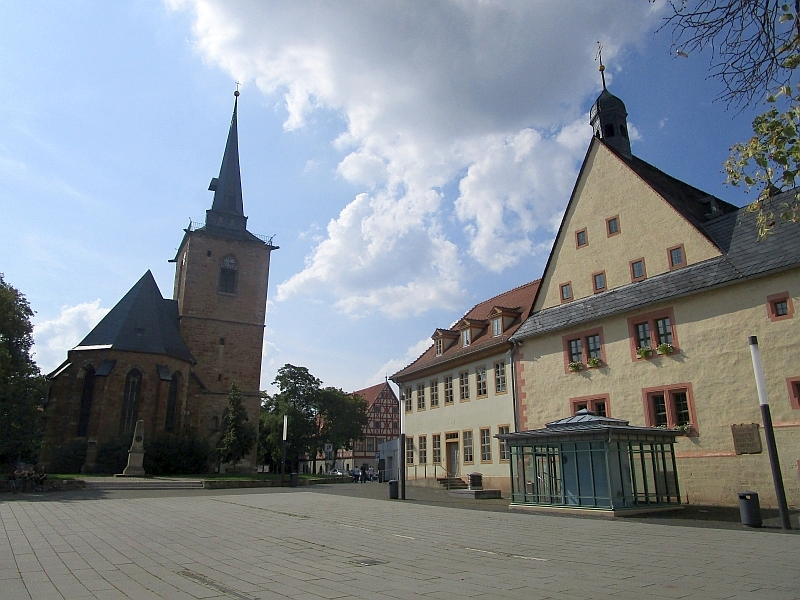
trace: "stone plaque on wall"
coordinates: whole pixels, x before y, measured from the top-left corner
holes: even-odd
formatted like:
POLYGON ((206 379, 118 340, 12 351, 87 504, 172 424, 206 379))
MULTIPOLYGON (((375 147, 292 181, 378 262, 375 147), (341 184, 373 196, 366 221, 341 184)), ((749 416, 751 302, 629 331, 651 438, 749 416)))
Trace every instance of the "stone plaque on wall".
POLYGON ((743 454, 758 454, 762 452, 762 445, 759 430, 759 424, 755 423, 749 424, 735 424, 731 425, 735 451, 736 455, 743 454))

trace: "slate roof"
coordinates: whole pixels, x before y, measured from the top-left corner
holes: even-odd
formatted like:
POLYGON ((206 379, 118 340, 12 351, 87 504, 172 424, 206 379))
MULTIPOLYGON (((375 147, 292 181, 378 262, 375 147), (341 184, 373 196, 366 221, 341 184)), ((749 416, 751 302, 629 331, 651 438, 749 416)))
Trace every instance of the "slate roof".
POLYGON ((238 128, 237 124, 238 92, 235 99, 233 113, 220 170, 218 178, 213 179, 208 189, 215 192, 211 210, 244 217, 238 147, 238 128))
POLYGON ((702 232, 707 221, 720 215, 738 211, 737 207, 673 177, 635 156, 627 157, 621 154, 612 147, 608 146, 615 154, 683 216, 702 232))
MULTIPOLYGON (((749 213, 743 208, 702 224, 703 231, 724 251, 724 255, 658 275, 568 303, 538 311, 530 316, 511 338, 513 342, 617 314, 660 302, 696 293, 714 287, 788 268, 800 266, 800 223, 777 223, 773 234, 763 241, 757 241, 756 213, 749 213)), ((780 203, 780 196, 775 200, 780 203)))
POLYGON ((101 348, 165 355, 192 362, 196 362, 181 336, 178 326, 178 306, 176 301, 163 298, 151 272, 148 270, 142 277, 80 343, 74 350, 101 348))
POLYGON ((507 347, 510 338, 517 330, 530 311, 541 280, 537 280, 515 288, 504 293, 477 304, 460 319, 456 323, 465 320, 486 320, 494 307, 498 306, 508 309, 520 310, 521 316, 506 328, 503 335, 495 337, 491 336, 491 327, 487 327, 483 332, 473 337, 470 346, 462 347, 457 341, 443 352, 441 356, 436 356, 434 344, 430 347, 416 360, 390 377, 393 381, 406 377, 433 366, 438 365, 494 347, 507 347))

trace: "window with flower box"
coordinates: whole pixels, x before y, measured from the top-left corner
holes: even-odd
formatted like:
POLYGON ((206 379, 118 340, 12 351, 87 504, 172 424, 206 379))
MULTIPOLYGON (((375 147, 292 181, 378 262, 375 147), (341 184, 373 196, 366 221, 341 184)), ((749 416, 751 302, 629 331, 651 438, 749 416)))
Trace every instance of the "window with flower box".
POLYGON ((602 328, 594 328, 594 329, 577 332, 562 337, 564 364, 565 372, 573 372, 587 367, 592 368, 605 364, 605 351, 602 328))
POLYGON ((646 424, 651 427, 664 427, 668 428, 691 427, 696 432, 697 424, 691 383, 681 383, 669 386, 642 389, 646 424))
POLYGON ((671 354, 678 351, 678 341, 673 308, 664 309, 628 318, 629 337, 632 360, 636 361, 645 360, 654 356, 671 354))

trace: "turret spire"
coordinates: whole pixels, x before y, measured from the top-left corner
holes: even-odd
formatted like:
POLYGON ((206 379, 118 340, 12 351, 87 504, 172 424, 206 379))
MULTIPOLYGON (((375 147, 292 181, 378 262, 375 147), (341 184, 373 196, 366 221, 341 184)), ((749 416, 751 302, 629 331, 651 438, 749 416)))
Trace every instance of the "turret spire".
POLYGON ((603 90, 590 110, 590 120, 595 136, 602 139, 626 158, 631 158, 632 155, 627 125, 627 112, 623 102, 607 90, 604 73, 605 68, 602 62, 602 44, 598 41, 598 52, 597 57, 600 61, 599 72, 600 70, 603 86, 603 90))
POLYGON ((243 203, 239 162, 237 117, 239 90, 233 93, 235 97, 233 113, 222 162, 220 169, 219 176, 212 179, 208 189, 214 192, 214 197, 212 207, 206 214, 206 226, 220 227, 242 231, 246 229, 246 218, 243 212, 243 203))

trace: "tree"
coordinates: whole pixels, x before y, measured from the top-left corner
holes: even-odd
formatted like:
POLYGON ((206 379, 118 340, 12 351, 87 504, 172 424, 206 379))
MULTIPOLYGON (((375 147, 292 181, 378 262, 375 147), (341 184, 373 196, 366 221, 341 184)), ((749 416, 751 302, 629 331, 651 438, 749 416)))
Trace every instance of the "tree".
POLYGON ((696 51, 708 50, 711 54, 711 76, 721 80, 726 88, 720 97, 729 103, 747 105, 764 97, 766 90, 774 90, 791 83, 793 72, 798 63, 797 49, 800 36, 800 24, 795 17, 800 10, 800 0, 792 2, 773 0, 674 0, 670 2, 672 13, 661 28, 672 27, 673 47, 684 56, 696 51))
POLYGON ((340 389, 331 387, 321 388, 322 382, 311 374, 307 368, 286 364, 278 370, 274 383, 278 385, 279 392, 272 396, 262 392, 262 406, 259 437, 259 455, 262 460, 269 463, 277 470, 280 466, 282 443, 283 414, 288 416, 287 459, 289 469, 296 468, 299 457, 304 456, 316 457, 326 442, 332 443, 335 449, 351 449, 353 440, 363 439, 363 430, 367 421, 367 407, 363 398, 347 394, 340 389))
POLYGON ((228 403, 228 412, 223 416, 222 425, 222 432, 217 444, 216 453, 221 462, 230 462, 235 470, 236 463, 246 456, 257 439, 257 434, 254 426, 248 422, 248 415, 242 403, 242 393, 234 381, 227 397, 228 403))
POLYGON ((4 275, 0 273, 0 464, 21 460, 36 462, 43 433, 43 419, 42 406, 46 382, 31 356, 33 326, 30 321, 34 313, 25 297, 16 289, 4 281, 4 275))
POLYGON ((797 69, 800 63, 800 0, 789 3, 772 0, 683 0, 670 3, 674 12, 663 26, 673 26, 673 43, 684 57, 689 51, 710 49, 712 76, 721 79, 726 88, 720 97, 731 103, 747 106, 765 96, 770 108, 753 121, 754 136, 746 142, 735 144, 725 165, 728 183, 735 186, 744 185, 748 191, 757 190, 757 199, 748 206, 748 210, 756 213, 757 233, 760 240, 767 236, 778 221, 795 222, 800 221, 800 195, 796 192, 777 195, 796 187, 800 157, 798 130, 800 126, 800 86, 796 87, 797 69))
POLYGON ((287 459, 290 470, 297 465, 298 457, 315 453, 319 445, 319 426, 317 422, 321 381, 312 375, 307 368, 287 364, 280 368, 273 383, 278 384, 279 392, 272 396, 262 393, 261 430, 259 453, 263 459, 278 468, 280 463, 282 440, 283 416, 288 416, 287 459))
POLYGON ((333 460, 335 462, 338 449, 351 450, 354 441, 363 439, 363 431, 367 424, 367 402, 359 395, 347 394, 340 389, 329 387, 322 390, 320 396, 320 423, 321 427, 320 436, 322 443, 331 443, 334 449, 333 460))

